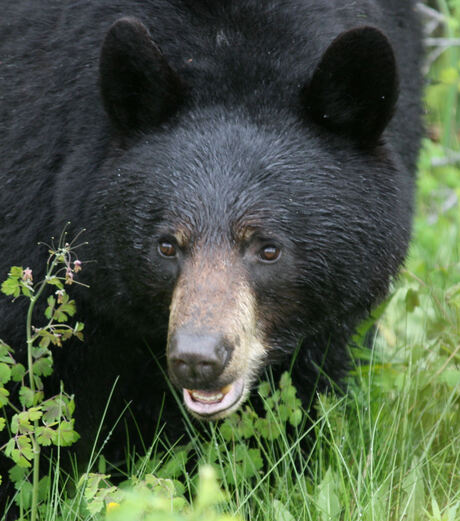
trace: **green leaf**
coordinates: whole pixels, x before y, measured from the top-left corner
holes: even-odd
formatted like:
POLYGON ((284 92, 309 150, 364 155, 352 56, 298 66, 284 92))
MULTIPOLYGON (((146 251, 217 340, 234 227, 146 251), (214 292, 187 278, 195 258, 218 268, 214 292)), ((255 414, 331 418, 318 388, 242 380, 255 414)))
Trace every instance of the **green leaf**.
POLYGON ((51 355, 51 351, 48 348, 40 346, 41 347, 33 347, 32 351, 32 355, 34 359, 35 361, 43 356, 51 355))
MULTIPOLYGON (((37 375, 33 375, 34 377, 35 389, 36 387, 37 391, 42 391, 43 389, 44 388, 42 379, 37 375)), ((35 404, 39 403, 42 399, 41 397, 39 400, 35 397, 34 400, 34 404, 35 404)), ((39 392, 34 393, 37 395, 38 393, 39 392)))
POLYGON ((69 421, 64 421, 60 423, 57 430, 53 441, 56 445, 61 446, 69 446, 78 440, 80 436, 78 434, 74 429, 74 420, 69 421))
POLYGON ((46 476, 42 477, 39 482, 38 489, 38 499, 39 501, 43 501, 48 497, 50 485, 50 476, 46 476))
POLYGON ((52 336, 52 334, 47 331, 40 331, 40 336, 42 337, 39 343, 39 346, 47 349, 50 344, 52 336))
POLYGON ((78 488, 80 488, 85 484, 84 494, 85 500, 90 504, 95 500, 100 489, 100 482, 108 480, 111 476, 104 474, 89 473, 83 475, 79 481, 78 488))
POLYGON ((37 440, 39 444, 43 446, 47 446, 51 445, 52 442, 55 435, 55 431, 50 427, 44 426, 46 427, 40 427, 36 430, 37 440))
POLYGON ((77 322, 73 332, 74 336, 78 338, 80 341, 84 341, 84 336, 82 332, 81 332, 83 328, 84 324, 77 322), (78 326, 78 330, 77 328, 78 326))
POLYGON ((226 442, 231 441, 234 435, 234 431, 232 426, 228 421, 224 421, 221 426, 220 424, 219 431, 222 437, 226 442))
POLYGON ((63 283, 62 282, 59 278, 54 276, 55 277, 50 277, 46 279, 47 284, 56 286, 60 289, 63 289, 64 287, 63 283))
POLYGON ((3 282, 1 286, 1 289, 4 294, 10 296, 18 297, 20 294, 20 289, 19 282, 17 279, 9 278, 3 282))
POLYGON ((15 444, 15 439, 13 438, 11 438, 7 443, 4 448, 4 453, 7 457, 11 458, 12 456, 12 451, 14 450, 15 444))
POLYGON ((340 518, 341 508, 337 492, 337 488, 338 478, 329 467, 324 477, 317 487, 316 503, 320 511, 320 515, 321 521, 338 521, 340 518))
POLYGON ((281 398, 284 403, 289 406, 292 407, 294 406, 296 398, 296 390, 291 384, 290 386, 283 388, 281 392, 281 398))
POLYGON ((76 307, 75 302, 76 301, 72 300, 67 303, 65 303, 61 304, 60 309, 62 312, 66 313, 70 316, 72 316, 74 315, 76 311, 76 307))
POLYGON ((174 456, 164 465, 163 465, 158 473, 158 476, 161 477, 161 476, 171 478, 178 477, 184 474, 188 458, 189 448, 184 448, 174 451, 174 456))
POLYGON ((8 404, 9 391, 5 388, 4 387, 0 387, 0 408, 1 408, 8 404))
POLYGON ((75 401, 73 397, 74 396, 70 397, 67 394, 66 396, 68 399, 67 408, 69 417, 72 417, 74 413, 75 409, 75 401))
POLYGON ((33 427, 31 423, 30 422, 28 411, 23 411, 25 412, 22 412, 17 415, 18 421, 18 432, 19 432, 23 434, 28 434, 32 432, 33 431, 33 427))
POLYGON ((29 460, 29 461, 33 459, 34 454, 33 453, 31 441, 28 435, 20 435, 16 440, 18 446, 21 454, 25 459, 29 460))
POLYGON ((101 497, 96 497, 96 498, 91 501, 91 502, 87 504, 87 508, 89 512, 92 516, 94 516, 102 511, 105 505, 104 499, 101 497))
POLYGON ((441 520, 441 514, 438 503, 434 497, 431 498, 432 510, 433 516, 432 516, 434 520, 441 520))
POLYGON ((269 430, 269 426, 268 422, 266 418, 258 418, 255 423, 255 429, 259 434, 262 438, 268 439, 270 435, 269 430))
POLYGON ((419 293, 410 287, 407 291, 405 299, 406 308, 407 312, 411 313, 412 312, 419 306, 420 302, 419 297, 419 293))
POLYGON ((0 357, 8 357, 8 361, 10 359, 9 354, 10 353, 13 351, 4 341, 0 339, 0 357))
POLYGON ((445 369, 440 376, 440 381, 446 384, 449 388, 453 389, 460 385, 460 369, 445 369))
POLYGON ((25 283, 21 281, 20 281, 19 285, 21 289, 23 295, 30 298, 32 296, 33 292, 33 288, 32 288, 25 283))
POLYGON ((25 407, 30 407, 33 405, 34 399, 34 392, 29 387, 25 386, 21 386, 19 393, 19 399, 21 404, 25 407))
POLYGON ((28 468, 32 466, 31 465, 30 459, 27 459, 22 453, 22 452, 17 449, 16 449, 12 451, 12 458, 15 463, 19 466, 24 468, 28 468))
POLYGON ((289 417, 290 413, 290 409, 285 405, 282 402, 278 407, 276 412, 277 412, 279 419, 281 423, 285 423, 289 417))
POLYGON ((60 330, 59 328, 59 333, 61 336, 61 343, 71 338, 73 334, 73 330, 69 328, 63 329, 62 327, 60 330))
POLYGON ((279 384, 280 389, 291 388, 292 386, 292 382, 290 374, 286 370, 281 376, 279 384))
POLYGON ((10 270, 9 275, 11 277, 18 278, 22 278, 23 272, 23 267, 17 266, 12 266, 10 270))
POLYGON ((258 418, 255 424, 255 431, 259 433, 261 437, 270 440, 274 440, 280 437, 282 430, 283 426, 279 424, 273 416, 273 413, 268 412, 269 416, 265 418, 258 418))
POLYGON ((2 431, 6 425, 6 421, 5 418, 1 417, 0 418, 0 431, 2 431))
POLYGON ((294 517, 289 511, 285 505, 278 500, 275 499, 273 502, 274 517, 274 521, 297 521, 294 517))
POLYGON ((248 439, 255 436, 255 419, 257 419, 256 414, 252 410, 248 408, 245 413, 241 415, 241 421, 239 426, 240 434, 243 438, 248 439))
POLYGON ((26 475, 27 471, 26 469, 17 465, 14 465, 9 471, 9 476, 11 481, 15 483, 16 485, 20 485, 21 483, 24 479, 26 475))
POLYGON ((43 357, 34 362, 32 368, 34 375, 47 377, 52 374, 53 370, 52 365, 53 367, 53 362, 51 357, 43 357))
POLYGON ((42 412, 41 407, 32 407, 27 411, 29 419, 32 422, 37 420, 40 419, 43 413, 42 412))
POLYGON ((11 370, 9 366, 4 363, 0 363, 0 384, 9 382, 9 381, 11 377, 11 370))
POLYGON ((16 363, 11 369, 11 379, 16 382, 17 382, 21 381, 24 376, 26 372, 25 368, 22 364, 18 363, 16 363))
POLYGON ((60 396, 58 396, 49 399, 42 403, 43 417, 44 423, 48 425, 52 423, 59 422, 63 416, 66 412, 66 405, 64 401, 60 396))
POLYGON ((420 517, 419 506, 425 504, 425 492, 422 466, 417 458, 415 456, 412 461, 411 468, 405 477, 402 483, 402 488, 405 492, 407 497, 406 512, 406 519, 409 521, 419 521, 420 517))
POLYGON ((50 320, 52 318, 56 302, 56 299, 51 295, 50 295, 47 300, 48 306, 45 311, 45 317, 50 320))
POLYGON ((11 419, 11 421, 10 428, 12 433, 15 434, 18 432, 19 426, 19 421, 18 414, 14 414, 11 419))
POLYGON ((241 462, 239 470, 242 474, 241 475, 247 478, 254 476, 263 466, 263 460, 261 456, 260 450, 258 448, 248 449, 246 445, 238 445, 235 450, 235 460, 241 462))
POLYGON ((449 508, 448 507, 447 514, 447 521, 453 521, 458 520, 457 511, 460 507, 460 501, 457 501, 456 503, 449 508))
POLYGON ((303 414, 301 409, 295 409, 292 413, 289 418, 289 423, 294 427, 295 427, 299 426, 302 420, 303 414))
POLYGON ((76 322, 75 327, 74 325, 74 330, 75 332, 79 332, 83 331, 84 327, 84 323, 80 322, 76 322))
POLYGON ((258 390, 259 395, 263 398, 265 398, 269 396, 271 392, 271 387, 269 382, 268 381, 264 381, 266 382, 263 382, 259 385, 258 390))
POLYGON ((54 312, 54 318, 57 322, 61 323, 65 323, 68 319, 68 316, 59 309, 54 312))
POLYGON ((24 509, 30 508, 32 496, 33 487, 31 483, 27 480, 23 480, 18 488, 18 493, 16 496, 15 501, 17 505, 24 509))

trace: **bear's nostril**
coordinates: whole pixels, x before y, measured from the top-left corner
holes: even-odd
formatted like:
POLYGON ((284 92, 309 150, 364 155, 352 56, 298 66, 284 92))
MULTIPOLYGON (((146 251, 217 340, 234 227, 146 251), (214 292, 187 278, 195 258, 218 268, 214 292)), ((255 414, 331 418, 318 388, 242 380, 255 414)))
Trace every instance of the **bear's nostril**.
POLYGON ((221 335, 205 335, 193 334, 179 331, 172 335, 169 346, 168 355, 168 362, 171 375, 179 385, 186 388, 203 389, 215 386, 218 379, 224 370, 230 357, 226 344, 221 335))

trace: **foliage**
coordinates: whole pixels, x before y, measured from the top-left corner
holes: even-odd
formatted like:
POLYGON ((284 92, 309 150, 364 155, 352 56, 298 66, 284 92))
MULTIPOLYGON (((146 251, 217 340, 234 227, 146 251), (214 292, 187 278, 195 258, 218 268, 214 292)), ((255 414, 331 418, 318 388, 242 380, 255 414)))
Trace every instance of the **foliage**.
POLYGON ((22 510, 31 507, 31 520, 36 519, 38 502, 44 499, 48 492, 48 477, 39 479, 41 447, 53 445, 60 447, 71 445, 80 437, 75 431, 73 415, 75 407, 73 396, 68 395, 61 384, 60 394, 45 399, 43 379, 53 373, 53 358, 50 346, 61 347, 63 342, 73 337, 83 340, 83 324, 76 321, 73 326, 68 324, 70 318, 74 316, 76 311, 75 303, 66 292, 65 286, 74 283, 74 274, 81 270, 81 262, 74 257, 71 244, 63 243, 64 233, 57 248, 50 247, 45 277, 39 283, 34 283, 32 269, 15 266, 11 268, 8 277, 1 285, 1 292, 15 299, 23 297, 29 300, 26 322, 27 366, 16 360, 14 350, 0 339, 0 406, 4 411, 4 418, 0 418, 0 430, 9 429, 9 439, 0 448, 1 452, 15 463, 8 474, 19 492, 15 497, 22 510), (54 295, 49 295, 44 314, 47 322, 38 328, 32 324, 34 307, 45 295, 45 290, 52 288, 54 295), (10 390, 17 395, 17 400, 11 396, 10 390))
POLYGON ((200 469, 196 496, 192 506, 184 497, 184 487, 177 481, 159 478, 151 474, 147 474, 141 479, 132 479, 130 488, 120 488, 112 486, 106 481, 108 476, 95 474, 84 475, 80 481, 80 486, 85 486, 84 495, 88 511, 94 514, 102 513, 107 521, 136 521, 140 519, 147 521, 197 521, 203 519, 211 521, 239 521, 239 517, 219 512, 216 507, 224 502, 226 498, 218 485, 214 469, 210 466, 204 465, 200 469))
MULTIPOLYGON (((278 389, 274 389, 267 381, 259 385, 259 394, 263 400, 264 416, 260 416, 249 406, 226 419, 218 425, 210 425, 209 436, 195 443, 171 448, 167 453, 160 451, 152 458, 142 458, 138 463, 133 476, 119 486, 112 486, 109 475, 88 473, 81 478, 79 484, 87 511, 92 514, 98 514, 107 510, 111 511, 111 505, 118 505, 115 511, 128 512, 133 500, 143 505, 147 512, 164 512, 169 511, 189 513, 192 519, 199 519, 205 509, 224 501, 227 496, 220 493, 217 484, 218 480, 234 487, 242 478, 256 486, 262 475, 262 470, 269 465, 267 455, 273 447, 274 440, 287 439, 290 427, 296 428, 305 423, 300 403, 288 372, 281 376, 278 389), (202 455, 198 480, 192 477, 191 488, 198 492, 192 511, 184 495, 185 489, 180 480, 187 474, 186 466, 196 452, 202 455), (223 443, 227 446, 226 457, 222 457, 223 443), (247 445, 252 441, 256 441, 252 448, 247 445)), ((277 509, 281 512, 282 504, 278 502, 277 509)), ((205 519, 210 519, 208 512, 205 519)), ((222 517, 222 521, 228 517, 222 517)))

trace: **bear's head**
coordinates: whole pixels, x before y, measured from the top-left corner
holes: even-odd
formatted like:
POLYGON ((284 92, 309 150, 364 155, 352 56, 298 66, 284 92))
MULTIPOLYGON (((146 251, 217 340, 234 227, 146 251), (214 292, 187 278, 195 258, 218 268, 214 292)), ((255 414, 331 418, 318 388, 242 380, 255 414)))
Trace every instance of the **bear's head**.
POLYGON ((146 329, 155 321, 156 300, 161 300, 169 315, 167 338, 167 365, 171 381, 182 390, 186 407, 198 418, 215 419, 226 415, 240 406, 264 365, 290 356, 303 343, 304 356, 318 372, 329 346, 342 345, 357 322, 384 293, 403 256, 407 242, 410 212, 395 221, 394 216, 401 206, 400 191, 395 185, 396 167, 381 143, 381 135, 392 115, 397 97, 398 83, 394 56, 387 38, 375 28, 362 27, 340 34, 328 47, 303 85, 298 87, 297 108, 261 104, 252 108, 244 104, 209 101, 197 103, 193 84, 189 84, 170 65, 140 20, 123 18, 111 27, 102 46, 100 73, 102 98, 113 129, 115 148, 103 171, 108 179, 102 205, 107 212, 109 248, 118 245, 111 257, 127 294, 135 292, 153 306, 140 319, 146 329))

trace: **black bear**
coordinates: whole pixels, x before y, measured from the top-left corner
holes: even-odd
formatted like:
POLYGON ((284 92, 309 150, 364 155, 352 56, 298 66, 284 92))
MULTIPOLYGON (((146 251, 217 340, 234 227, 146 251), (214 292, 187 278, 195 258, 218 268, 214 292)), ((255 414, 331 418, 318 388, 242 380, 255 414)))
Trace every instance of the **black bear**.
MULTIPOLYGON (((315 389, 326 389, 329 379, 339 380, 347 368, 346 344, 358 324, 385 295, 406 254, 410 236, 415 167, 421 132, 421 40, 414 2, 397 0, 283 0, 92 0, 2 1, 0 44, 0 252, 0 272, 3 280, 12 264, 40 268, 48 252, 34 245, 59 233, 67 220, 76 232, 84 227, 89 246, 79 252, 84 262, 81 279, 91 286, 78 295, 78 318, 85 323, 86 342, 57 352, 57 375, 77 397, 77 428, 86 440, 97 426, 115 379, 119 376, 107 421, 109 426, 128 402, 145 437, 155 429, 161 411, 171 437, 184 431, 166 376, 176 386, 189 412, 198 419, 218 419, 239 408, 267 364, 277 373, 289 368, 295 352, 292 379, 306 405, 315 389)), ((3 297, 0 301, 0 337, 16 348, 25 344, 17 306, 3 297)))

